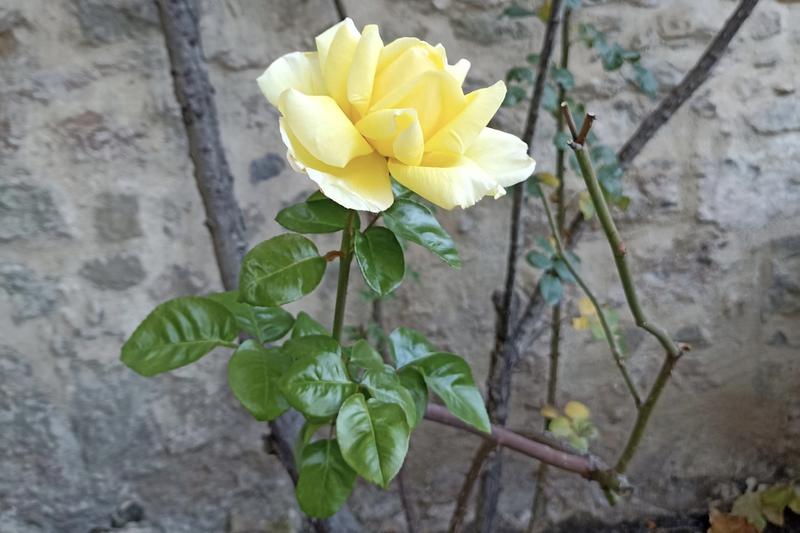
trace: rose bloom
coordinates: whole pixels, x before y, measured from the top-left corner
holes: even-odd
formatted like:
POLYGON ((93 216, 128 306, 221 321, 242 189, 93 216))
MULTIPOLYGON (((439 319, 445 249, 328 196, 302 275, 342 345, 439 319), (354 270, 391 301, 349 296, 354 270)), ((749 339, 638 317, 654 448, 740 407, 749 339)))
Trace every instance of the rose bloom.
POLYGON ((503 81, 465 95, 461 87, 471 64, 463 59, 450 66, 443 45, 434 46, 415 38, 400 38, 384 46, 377 25, 367 25, 360 34, 349 17, 316 37, 317 52, 293 52, 276 59, 257 80, 268 101, 281 112, 280 129, 290 164, 297 171, 306 172, 326 196, 347 208, 376 212, 385 210, 394 202, 390 176, 419 196, 443 208, 470 207, 487 194, 499 198, 507 188, 531 176, 536 162, 528 156, 526 144, 515 136, 486 126, 504 99, 506 89, 503 81))

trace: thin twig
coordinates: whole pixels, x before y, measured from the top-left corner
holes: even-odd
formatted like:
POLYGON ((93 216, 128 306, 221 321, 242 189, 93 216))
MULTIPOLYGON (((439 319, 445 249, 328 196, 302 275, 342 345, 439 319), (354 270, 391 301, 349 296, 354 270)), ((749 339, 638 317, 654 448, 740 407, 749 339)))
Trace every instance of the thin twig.
POLYGON ((684 348, 675 342, 663 328, 647 319, 641 306, 627 259, 625 246, 613 220, 608 206, 592 166, 591 160, 584 146, 573 142, 571 145, 577 157, 580 169, 593 203, 597 215, 610 246, 630 311, 639 327, 647 331, 656 338, 666 352, 666 356, 652 389, 638 411, 634 426, 615 469, 619 474, 624 472, 637 449, 645 430, 650 417, 660 395, 669 379, 673 368, 684 352, 684 348))
POLYGON ((484 464, 485 460, 497 447, 492 441, 486 440, 480 446, 475 456, 477 460, 472 461, 456 500, 456 504, 449 527, 449 533, 462 533, 464 522, 473 488, 477 481, 484 464))
MULTIPOLYGON (((490 358, 490 370, 487 382, 487 409, 493 422, 504 424, 507 417, 507 407, 510 390, 511 376, 518 354, 508 342, 516 319, 514 312, 517 268, 522 238, 522 214, 525 190, 524 184, 518 184, 513 190, 510 228, 510 234, 503 297, 497 322, 495 347, 490 358)), ((528 144, 532 146, 538 120, 557 29, 560 23, 562 0, 553 0, 545 31, 544 39, 539 57, 538 71, 522 137, 528 144)), ((484 533, 488 533, 492 531, 500 489, 499 483, 502 470, 502 452, 500 450, 489 459, 489 466, 482 473, 477 512, 478 530, 484 533)))
MULTIPOLYGON (((175 96, 181 110, 196 182, 202 198, 215 255, 224 288, 231 291, 237 288, 240 265, 247 247, 243 214, 233 192, 233 177, 228 164, 221 138, 213 89, 208 74, 201 43, 196 0, 155 0, 169 58, 175 96)), ((293 452, 294 438, 302 423, 302 417, 296 412, 290 412, 271 422, 269 435, 265 438, 265 445, 279 460, 294 483, 299 479, 293 452)), ((309 520, 311 527, 318 533, 337 533, 360 531, 360 526, 346 505, 335 516, 327 520, 309 520)))
MULTIPOLYGON (((680 82, 644 120, 638 128, 629 138, 617 154, 619 163, 624 170, 630 165, 643 148, 709 77, 712 70, 722 57, 728 46, 756 5, 759 0, 742 0, 696 63, 680 82)), ((543 307, 541 297, 536 289, 525 304, 511 335, 517 350, 521 350, 535 341, 540 331, 537 325, 543 307)), ((581 213, 577 213, 568 224, 568 229, 565 239, 567 246, 572 247, 580 238, 586 223, 581 213)))
POLYGON ((643 403, 627 369, 618 342, 609 325, 606 314, 594 294, 565 253, 565 248, 562 238, 558 235, 550 206, 546 197, 542 191, 541 198, 551 232, 554 236, 558 256, 564 263, 578 284, 596 309, 598 318, 609 346, 611 353, 637 408, 643 403))

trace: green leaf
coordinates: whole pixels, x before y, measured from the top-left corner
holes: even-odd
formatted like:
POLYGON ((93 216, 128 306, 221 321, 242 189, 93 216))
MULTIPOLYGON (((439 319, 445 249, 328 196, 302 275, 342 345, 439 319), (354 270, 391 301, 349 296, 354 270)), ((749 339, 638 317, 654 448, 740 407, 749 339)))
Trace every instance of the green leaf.
POLYGON ((651 71, 637 64, 634 67, 634 81, 641 91, 651 98, 655 98, 657 95, 659 87, 659 83, 651 71))
POLYGON ((291 362, 297 361, 309 356, 325 353, 337 356, 341 356, 341 350, 339 344, 330 335, 305 335, 307 336, 293 338, 285 343, 280 349, 284 357, 291 362))
POLYGON ((299 431, 293 447, 293 451, 296 465, 299 471, 301 465, 304 449, 310 442, 316 432, 322 427, 328 425, 324 423, 318 423, 310 421, 305 421, 299 431))
POLYGON ((330 332, 323 326, 312 318, 305 312, 300 311, 297 316, 292 332, 291 337, 296 338, 311 335, 321 335, 330 336, 330 332))
POLYGON ((565 8, 573 10, 579 9, 580 8, 582 4, 582 0, 565 0, 564 3, 565 8))
POLYGON ((535 239, 535 241, 539 247, 552 256, 556 255, 556 251, 549 239, 542 236, 540 236, 535 239))
POLYGON ((540 54, 533 53, 526 55, 526 61, 530 64, 539 66, 538 65, 540 61, 540 54))
POLYGON ((218 346, 230 346, 237 338, 238 330, 234 316, 221 304, 205 298, 197 297, 182 297, 165 302, 154 309, 136 329, 122 347, 121 354, 121 361, 142 376, 151 376, 187 365, 194 362, 218 346))
POLYGON ((437 352, 436 348, 419 332, 410 328, 401 327, 394 330, 389 336, 389 347, 397 368, 400 368, 416 360, 437 352))
POLYGON ((314 202, 318 201, 327 200, 327 197, 319 190, 318 190, 309 195, 309 196, 306 200, 306 202, 314 202))
POLYGON ((379 353, 370 346, 366 340, 360 340, 351 347, 350 364, 362 369, 383 372, 386 367, 379 353))
POLYGON ((284 375, 280 382, 281 389, 290 405, 305 415, 314 419, 321 420, 334 416, 345 399, 356 391, 357 387, 349 378, 340 353, 336 354, 328 351, 322 351, 307 356, 293 363, 284 375))
POLYGON ((297 300, 314 290, 321 280, 326 268, 326 261, 320 256, 314 243, 306 238, 296 234, 284 234, 262 242, 246 254, 242 266, 239 286, 240 298, 251 305, 268 306, 277 306, 297 300))
POLYGON ((475 385, 469 366, 464 359, 454 354, 439 352, 413 362, 412 366, 419 371, 428 387, 432 391, 440 397, 450 411, 461 420, 487 433, 491 432, 491 427, 482 396, 475 385))
POLYGON ((283 209, 277 214, 275 220, 286 229, 300 233, 308 233, 319 234, 336 232, 346 228, 348 216, 348 210, 330 199, 317 199, 296 204, 283 209))
POLYGON ((385 223, 390 230, 403 239, 416 243, 428 249, 452 267, 460 268, 461 262, 452 238, 442 227, 429 209, 420 203, 406 199, 395 199, 394 203, 384 214, 385 223))
POLYGON ((412 191, 393 179, 392 180, 391 185, 392 189, 395 199, 402 198, 410 198, 416 196, 412 191))
POLYGON ((531 16, 535 15, 535 12, 524 8, 515 3, 514 3, 503 11, 503 15, 510 17, 524 17, 531 16))
POLYGON ((517 85, 509 85, 505 96, 503 102, 501 103, 501 107, 513 107, 515 106, 527 98, 527 91, 524 87, 517 85))
POLYGON ((527 67, 523 67, 518 66, 510 68, 506 75, 506 82, 533 82, 534 76, 532 70, 527 67))
POLYGON ((569 250, 564 250, 564 255, 571 263, 574 269, 578 270, 581 263, 580 258, 576 254, 569 250))
POLYGON ((407 367, 397 371, 397 375, 401 383, 411 395, 415 405, 416 417, 417 423, 423 419, 427 407, 428 397, 428 390, 422 375, 412 367, 407 367))
POLYGON ((399 286, 405 274, 405 266, 403 250, 393 232, 386 228, 380 227, 371 227, 363 233, 356 233, 355 240, 355 254, 364 279, 370 288, 381 295, 385 295, 391 292, 399 286))
POLYGON ((612 43, 611 45, 605 46, 595 46, 600 56, 603 67, 606 71, 614 71, 619 69, 625 62, 628 51, 623 48, 617 43, 612 43))
POLYGON ((767 521, 762 513, 762 507, 759 492, 747 492, 735 500, 731 511, 731 515, 745 517, 749 523, 756 527, 759 531, 763 531, 767 525, 767 521))
POLYGON ((345 461, 359 474, 367 480, 385 488, 399 471, 407 453, 410 431, 403 410, 395 404, 382 402, 375 399, 366 400, 362 394, 354 394, 345 401, 340 410, 336 422, 337 437, 345 461))
POLYGON ((556 273, 561 280, 568 283, 576 283, 575 278, 568 268, 565 262, 562 259, 558 259, 553 263, 553 267, 556 273))
POLYGON ((539 286, 542 296, 547 304, 551 306, 556 305, 561 299, 563 292, 563 288, 561 282, 557 276, 549 272, 542 275, 539 281, 539 286))
POLYGON ((761 493, 761 499, 762 511, 766 519, 771 523, 780 526, 784 525, 784 510, 795 497, 795 490, 793 485, 789 484, 773 485, 765 489, 761 493))
POLYGON ((278 307, 264 307, 254 306, 238 301, 239 295, 238 291, 230 291, 226 292, 209 294, 207 297, 222 304, 233 314, 240 329, 256 338, 262 343, 270 342, 281 338, 291 329, 294 323, 294 319, 290 313, 278 307))
POLYGON ((594 47, 596 43, 601 43, 605 44, 606 40, 605 34, 601 32, 592 24, 579 24, 579 35, 581 40, 589 47, 594 47))
POLYGON ((345 461, 336 440, 328 439, 317 441, 306 446, 303 450, 296 490, 296 496, 301 509, 305 514, 317 518, 326 518, 335 514, 348 499, 352 491, 356 477, 356 474, 345 461))
POLYGON ((574 88, 575 84, 574 78, 572 74, 568 69, 564 68, 554 67, 551 71, 551 77, 554 82, 561 86, 564 90, 568 91, 574 88))
POLYGON ((419 421, 415 401, 410 392, 404 387, 399 378, 390 367, 384 365, 382 369, 368 369, 365 373, 360 385, 365 387, 372 397, 380 401, 398 405, 403 410, 407 423, 410 428, 414 428, 419 421))
POLYGON ((551 256, 542 253, 537 251, 531 251, 526 255, 526 259, 529 264, 538 269, 545 270, 549 269, 553 266, 553 262, 551 256))
POLYGON ((246 409, 258 420, 262 421, 275 419, 288 409, 289 405, 280 390, 278 384, 279 379, 288 368, 291 362, 276 349, 267 349, 253 339, 249 339, 240 345, 229 361, 228 366, 228 384, 235 396, 246 409))
POLYGON ((597 170, 597 178, 602 188, 612 201, 619 199, 622 195, 622 184, 621 177, 623 173, 621 166, 616 163, 602 166, 597 170))
POLYGON ((545 85, 541 100, 541 107, 551 113, 555 113, 559 112, 559 107, 560 103, 558 100, 558 95, 556 89, 549 83, 545 85))
POLYGON ((563 416, 558 416, 550 421, 548 425, 548 431, 559 437, 564 438, 574 435, 574 432, 570 423, 569 419, 563 416))

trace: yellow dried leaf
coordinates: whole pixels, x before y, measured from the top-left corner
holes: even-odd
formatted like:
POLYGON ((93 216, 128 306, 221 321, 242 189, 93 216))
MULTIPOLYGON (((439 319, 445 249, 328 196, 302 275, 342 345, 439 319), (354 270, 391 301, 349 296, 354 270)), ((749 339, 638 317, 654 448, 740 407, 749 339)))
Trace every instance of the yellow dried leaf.
POLYGON ((559 412, 553 405, 547 405, 542 408, 540 412, 542 416, 548 419, 553 419, 559 416, 559 412))
POLYGON ((581 330, 588 329, 590 326, 588 319, 582 316, 581 317, 573 318, 572 322, 573 328, 577 330, 581 330))
POLYGON ((558 178, 554 174, 547 172, 541 172, 536 174, 537 179, 540 183, 554 188, 559 186, 560 182, 558 178))
POLYGON ((591 415, 590 411, 583 403, 576 401, 568 401, 564 409, 565 414, 573 421, 583 421, 588 419, 591 415))
POLYGON ((593 316, 597 314, 595 307, 591 301, 588 297, 584 296, 579 300, 578 305, 579 311, 582 316, 593 316))

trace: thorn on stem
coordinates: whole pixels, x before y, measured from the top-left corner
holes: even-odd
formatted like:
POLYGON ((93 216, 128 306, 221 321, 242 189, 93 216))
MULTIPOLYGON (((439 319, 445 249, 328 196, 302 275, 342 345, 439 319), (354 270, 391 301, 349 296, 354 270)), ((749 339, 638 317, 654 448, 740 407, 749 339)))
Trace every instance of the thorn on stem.
POLYGON ((627 254, 627 250, 626 246, 624 242, 620 242, 618 246, 618 251, 621 256, 623 256, 627 254))

